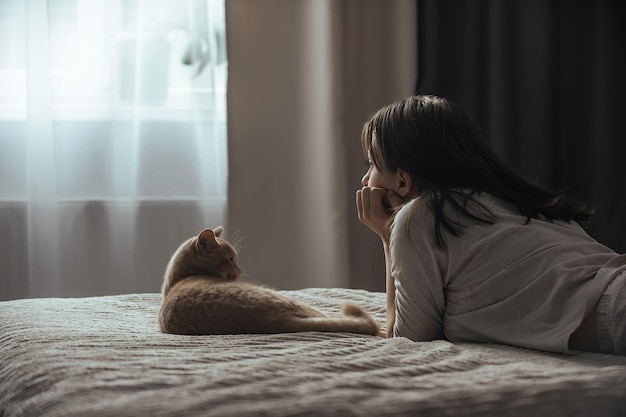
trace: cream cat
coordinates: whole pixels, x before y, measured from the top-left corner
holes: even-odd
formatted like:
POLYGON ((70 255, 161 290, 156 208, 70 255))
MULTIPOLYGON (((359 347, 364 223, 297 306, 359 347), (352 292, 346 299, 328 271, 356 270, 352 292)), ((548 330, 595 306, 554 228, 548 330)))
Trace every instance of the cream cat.
POLYGON ((221 238, 222 228, 218 226, 215 230, 207 229, 184 242, 173 255, 167 267, 162 288, 163 299, 159 314, 159 323, 162 332, 166 333, 191 335, 212 334, 271 333, 315 331, 357 333, 375 335, 379 333, 378 324, 360 307, 346 302, 342 308, 343 317, 331 318, 312 308, 270 289, 238 280, 241 274, 235 248, 228 242, 221 238))

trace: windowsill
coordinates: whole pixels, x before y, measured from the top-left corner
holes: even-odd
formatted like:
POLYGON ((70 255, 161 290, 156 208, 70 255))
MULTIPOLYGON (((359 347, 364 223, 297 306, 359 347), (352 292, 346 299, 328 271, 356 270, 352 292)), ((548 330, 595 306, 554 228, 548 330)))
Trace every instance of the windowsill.
MULTIPOLYGON (((35 110, 39 115, 43 113, 49 116, 49 120, 136 120, 181 121, 209 121, 226 123, 225 93, 218 94, 210 93, 200 93, 194 92, 193 97, 194 103, 163 104, 134 106, 134 103, 120 103, 113 105, 101 104, 79 105, 54 105, 48 110, 35 110)), ((24 121, 28 119, 29 108, 25 105, 0 105, 0 120, 24 121)), ((191 101, 191 94, 183 101, 191 101)), ((180 102, 184 100, 171 100, 180 102)))
MULTIPOLYGON (((126 197, 122 198, 118 197, 105 198, 107 197, 79 198, 58 198, 51 200, 41 200, 44 201, 53 201, 58 203, 95 204, 120 203, 177 203, 200 202, 209 204, 214 203, 222 203, 226 200, 226 196, 217 196, 207 197, 170 197, 166 196, 162 197, 135 197, 137 198, 126 197)), ((0 198, 0 205, 11 205, 16 204, 20 205, 28 202, 33 203, 33 201, 23 198, 0 198)))

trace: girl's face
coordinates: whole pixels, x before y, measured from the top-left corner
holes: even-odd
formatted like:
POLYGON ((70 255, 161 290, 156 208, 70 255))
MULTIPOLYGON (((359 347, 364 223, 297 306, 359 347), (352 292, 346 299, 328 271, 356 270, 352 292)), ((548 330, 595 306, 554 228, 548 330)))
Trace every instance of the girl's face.
POLYGON ((371 150, 368 153, 368 169, 362 179, 362 185, 366 187, 373 187, 396 191, 397 186, 396 184, 397 180, 396 175, 385 168, 381 169, 377 168, 373 162, 371 150))

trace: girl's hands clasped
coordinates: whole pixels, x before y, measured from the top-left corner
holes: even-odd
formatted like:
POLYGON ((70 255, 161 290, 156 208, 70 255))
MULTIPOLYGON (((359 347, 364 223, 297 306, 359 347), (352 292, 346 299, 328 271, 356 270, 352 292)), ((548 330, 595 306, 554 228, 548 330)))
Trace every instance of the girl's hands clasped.
POLYGON ((402 204, 402 199, 393 191, 375 187, 368 187, 366 186, 356 192, 356 202, 359 220, 380 236, 385 243, 389 241, 391 221, 395 213, 394 209, 402 204))

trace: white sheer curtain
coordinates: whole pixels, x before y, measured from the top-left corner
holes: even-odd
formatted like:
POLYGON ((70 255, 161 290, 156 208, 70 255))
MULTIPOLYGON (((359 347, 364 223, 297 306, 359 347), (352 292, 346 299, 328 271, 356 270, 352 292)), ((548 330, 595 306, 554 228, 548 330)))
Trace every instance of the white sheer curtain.
POLYGON ((356 219, 355 192, 366 167, 359 141, 361 127, 370 114, 382 106, 411 94, 415 83, 416 51, 416 0, 227 0, 227 19, 229 62, 229 201, 228 220, 229 230, 240 230, 246 248, 238 259, 251 280, 286 289, 310 287, 350 287, 384 290, 384 262, 380 240, 356 219))
POLYGON ((0 5, 0 299, 47 296, 73 296, 158 291, 167 259, 183 239, 225 221, 227 160, 226 133, 226 57, 224 1, 205 0, 1 0, 0 5))

